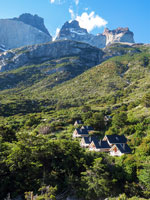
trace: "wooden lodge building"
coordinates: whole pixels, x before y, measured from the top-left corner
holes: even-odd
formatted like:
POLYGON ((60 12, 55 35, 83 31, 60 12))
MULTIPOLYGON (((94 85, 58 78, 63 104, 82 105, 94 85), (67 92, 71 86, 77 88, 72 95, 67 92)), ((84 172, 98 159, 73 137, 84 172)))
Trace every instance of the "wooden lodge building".
POLYGON ((127 140, 123 134, 122 136, 116 135, 107 135, 105 136, 104 136, 103 140, 99 140, 98 137, 94 136, 86 137, 82 137, 81 141, 80 143, 81 147, 87 148, 91 151, 102 152, 106 152, 110 153, 111 156, 120 156, 124 154, 128 154, 131 153, 131 150, 127 143, 127 140))
POLYGON ((114 144, 110 150, 110 155, 113 156, 121 156, 125 154, 130 154, 131 152, 131 150, 129 146, 127 145, 129 144, 115 144, 115 146, 114 144))
MULTIPOLYGON (((123 135, 115 135, 117 134, 111 135, 105 135, 103 139, 101 140, 99 140, 97 136, 91 135, 88 134, 91 133, 95 130, 92 127, 88 126, 83 126, 80 128, 76 128, 73 133, 73 138, 81 138, 80 146, 83 148, 87 148, 91 151, 102 152, 106 152, 110 153, 111 156, 122 156, 122 155, 131 153, 131 150, 127 143, 127 138, 123 135)), ((80 123, 76 121, 76 125, 80 123)))
POLYGON ((88 137, 89 135, 88 131, 86 129, 82 129, 76 128, 73 133, 73 138, 82 137, 88 137))
POLYGON ((127 140, 125 136, 123 135, 119 135, 113 134, 115 135, 108 135, 104 136, 103 141, 107 141, 110 147, 111 147, 115 144, 123 144, 127 143, 127 140))
POLYGON ((81 148, 82 147, 88 148, 92 141, 98 141, 98 137, 96 136, 91 136, 87 137, 82 137, 80 144, 81 148))
POLYGON ((108 141, 98 140, 100 141, 96 140, 94 142, 93 140, 89 146, 89 150, 92 151, 98 151, 105 152, 109 152, 110 148, 110 147, 107 142, 108 141))
POLYGON ((93 127, 89 126, 82 126, 81 129, 86 129, 89 133, 94 131, 93 127))

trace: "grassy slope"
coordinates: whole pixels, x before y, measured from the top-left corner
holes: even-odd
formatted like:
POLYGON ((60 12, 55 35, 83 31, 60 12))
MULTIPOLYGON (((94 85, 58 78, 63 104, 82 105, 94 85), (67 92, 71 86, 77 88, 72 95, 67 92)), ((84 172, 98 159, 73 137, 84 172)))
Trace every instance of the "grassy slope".
MULTIPOLYGON (((149 91, 149 87, 150 83, 149 81, 150 71, 150 64, 149 59, 150 55, 149 48, 143 49, 141 53, 129 54, 112 58, 93 68, 85 72, 79 76, 73 79, 55 87, 51 92, 47 89, 41 91, 42 95, 46 95, 50 97, 50 98, 59 99, 70 102, 73 101, 80 101, 94 105, 103 105, 103 98, 108 102, 112 97, 121 96, 124 102, 128 102, 132 101, 136 99, 140 99, 145 93, 149 91)), ((36 95, 38 90, 33 90, 33 96, 36 95)))
MULTIPOLYGON (((75 57, 73 58, 65 58, 61 60, 56 60, 34 66, 20 68, 11 72, 2 74, 1 77, 1 86, 10 79, 5 78, 2 82, 2 78, 12 76, 11 84, 13 80, 13 88, 4 90, 0 92, 0 100, 2 104, 3 112, 1 111, 2 116, 6 110, 13 115, 19 113, 41 112, 43 110, 55 109, 58 103, 60 103, 67 107, 78 107, 84 104, 90 105, 94 109, 98 109, 117 106, 116 105, 124 103, 129 103, 138 99, 140 100, 146 92, 149 92, 150 88, 149 76, 150 64, 149 58, 150 56, 150 48, 145 46, 135 46, 130 53, 124 55, 111 58, 101 64, 86 71, 87 67, 81 70, 79 65, 83 65, 82 61, 75 57), (51 74, 46 74, 49 70, 68 66, 71 67, 71 71, 58 72, 51 74), (77 77, 73 78, 73 73, 75 72, 77 77), (136 54, 132 51, 136 49, 136 54), (77 69, 75 70, 77 64, 79 64, 77 69), (15 103, 15 110, 13 107, 15 103), (77 74, 82 74, 78 76, 77 74)), ((113 48, 120 49, 120 47, 111 47, 111 52, 113 48)), ((136 112, 139 112, 138 108, 136 112)))

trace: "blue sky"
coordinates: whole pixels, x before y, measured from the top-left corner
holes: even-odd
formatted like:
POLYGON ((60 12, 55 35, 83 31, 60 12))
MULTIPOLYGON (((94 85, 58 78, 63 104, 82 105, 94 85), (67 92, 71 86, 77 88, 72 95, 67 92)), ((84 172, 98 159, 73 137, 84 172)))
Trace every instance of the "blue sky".
POLYGON ((130 30, 134 32, 134 37, 136 42, 150 43, 150 0, 0 0, 0 19, 16 17, 23 13, 27 13, 36 14, 44 18, 46 27, 49 29, 50 34, 54 36, 57 30, 67 21, 77 18, 82 26, 88 29, 92 34, 102 33, 105 27, 110 29, 114 29, 118 27, 129 27, 130 30))

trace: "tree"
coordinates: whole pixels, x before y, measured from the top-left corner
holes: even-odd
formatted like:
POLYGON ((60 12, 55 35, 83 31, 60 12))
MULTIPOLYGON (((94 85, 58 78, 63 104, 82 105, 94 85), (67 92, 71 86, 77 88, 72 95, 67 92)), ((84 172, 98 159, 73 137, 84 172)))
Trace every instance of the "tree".
POLYGON ((141 170, 140 169, 138 177, 141 185, 141 186, 144 190, 145 191, 144 193, 149 196, 150 194, 150 157, 149 155, 146 159, 146 160, 143 164, 143 166, 141 170))
POLYGON ((15 131, 12 126, 7 126, 1 125, 0 128, 0 134, 3 138, 4 141, 6 141, 10 142, 16 139, 15 132, 15 131))
POLYGON ((3 139, 1 135, 0 136, 0 199, 3 199, 8 197, 8 200, 10 195, 9 189, 11 188, 12 180, 10 175, 8 166, 6 164, 6 162, 5 162, 8 155, 10 151, 10 146, 8 142, 3 142, 3 139))
POLYGON ((112 119, 112 125, 116 127, 121 128, 126 124, 127 120, 127 116, 126 112, 122 112, 115 114, 112 119))
POLYGON ((56 200, 55 194, 57 189, 56 187, 48 186, 43 186, 39 189, 39 193, 40 192, 42 193, 39 195, 35 195, 33 198, 33 192, 25 192, 25 199, 28 200, 33 200, 31 199, 38 200, 56 200))
POLYGON ((82 186, 85 193, 84 196, 85 194, 86 199, 96 199, 99 197, 105 197, 108 195, 110 195, 110 176, 106 166, 103 162, 103 159, 101 158, 97 158, 96 160, 95 158, 93 165, 92 164, 91 168, 87 168, 86 172, 83 172, 82 175, 82 186))
POLYGON ((82 108, 82 112, 86 112, 91 111, 91 107, 87 105, 84 105, 82 108))
POLYGON ((149 94, 145 94, 142 99, 142 104, 146 107, 150 107, 150 94, 148 93, 149 94))
POLYGON ((6 196, 8 192, 13 193, 14 190, 16 195, 24 194, 25 191, 32 191, 37 193, 38 188, 40 188, 43 184, 47 185, 56 186, 58 187, 58 192, 60 192, 65 189, 65 190, 74 191, 75 185, 79 185, 80 173, 85 170, 85 157, 84 150, 80 148, 79 142, 75 141, 69 141, 64 139, 52 140, 50 139, 49 135, 37 134, 33 132, 29 134, 27 133, 17 134, 18 141, 11 144, 11 148, 5 162, 8 167, 10 172, 9 176, 12 178, 11 182, 12 186, 10 187, 5 195, 6 196))
POLYGON ((98 113, 94 113, 91 118, 88 118, 85 122, 86 124, 91 126, 94 127, 95 130, 103 130, 105 127, 104 120, 104 116, 102 112, 98 113))
POLYGON ((128 199, 126 195, 127 194, 122 194, 116 199, 119 200, 127 200, 128 199))

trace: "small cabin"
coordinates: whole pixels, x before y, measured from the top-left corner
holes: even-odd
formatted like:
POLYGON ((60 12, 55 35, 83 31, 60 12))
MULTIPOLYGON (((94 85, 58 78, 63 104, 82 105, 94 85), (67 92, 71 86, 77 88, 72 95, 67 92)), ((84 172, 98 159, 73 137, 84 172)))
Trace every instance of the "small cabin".
POLYGON ((93 140, 89 146, 89 150, 92 151, 108 152, 109 152, 110 148, 111 148, 107 142, 108 141, 97 140, 93 140))
POLYGON ((89 126, 82 126, 81 129, 85 129, 89 132, 93 132, 94 131, 93 127, 89 126))
POLYGON ((116 144, 111 147, 110 151, 110 155, 113 156, 121 156, 125 154, 130 154, 131 152, 131 151, 130 147, 126 144, 125 143, 123 144, 116 144))
POLYGON ((82 129, 76 128, 73 133, 73 138, 80 137, 88 137, 89 135, 87 130, 86 129, 82 129))
POLYGON ((82 137, 80 144, 81 147, 85 147, 86 148, 90 146, 88 145, 90 145, 92 141, 98 140, 99 139, 95 136, 90 136, 88 137, 82 137))
POLYGON ((103 141, 107 141, 110 147, 111 145, 111 147, 115 144, 126 144, 127 142, 127 140, 125 136, 123 135, 119 135, 115 134, 113 135, 108 135, 104 136, 103 141))

